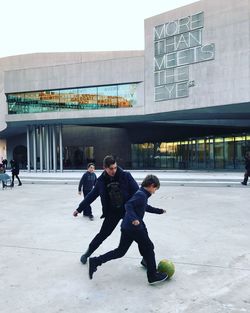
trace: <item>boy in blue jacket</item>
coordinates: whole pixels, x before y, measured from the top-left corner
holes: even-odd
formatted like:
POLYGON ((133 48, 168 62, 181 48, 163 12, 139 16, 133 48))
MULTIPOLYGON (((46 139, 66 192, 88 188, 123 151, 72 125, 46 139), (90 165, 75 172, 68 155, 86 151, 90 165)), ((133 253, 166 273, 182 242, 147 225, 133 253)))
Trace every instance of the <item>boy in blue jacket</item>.
POLYGON ((137 242, 140 253, 145 261, 147 268, 147 276, 149 284, 154 284, 165 280, 168 278, 167 274, 157 272, 154 250, 154 246, 148 235, 147 229, 143 219, 145 211, 152 213, 161 214, 166 212, 165 210, 152 207, 147 204, 149 198, 160 186, 159 179, 153 175, 147 175, 143 181, 141 187, 125 205, 125 210, 126 210, 124 218, 121 224, 121 234, 119 246, 114 250, 112 250, 98 257, 89 258, 89 278, 92 279, 94 273, 100 265, 114 259, 120 258, 124 256, 133 242, 133 241, 137 242))
MULTIPOLYGON (((95 164, 93 163, 88 163, 87 168, 87 170, 82 176, 78 186, 78 191, 79 195, 81 195, 81 191, 83 191, 84 198, 90 193, 96 183, 97 178, 95 172, 94 174, 95 168, 95 164)), ((92 209, 90 205, 87 205, 83 212, 83 216, 88 216, 91 221, 92 219, 93 221, 94 217, 92 213, 92 209)))

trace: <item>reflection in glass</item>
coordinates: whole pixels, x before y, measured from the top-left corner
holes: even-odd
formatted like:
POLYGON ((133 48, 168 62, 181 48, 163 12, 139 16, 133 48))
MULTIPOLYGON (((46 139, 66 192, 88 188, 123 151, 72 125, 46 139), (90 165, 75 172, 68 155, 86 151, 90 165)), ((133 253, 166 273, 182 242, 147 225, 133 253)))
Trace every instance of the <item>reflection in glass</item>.
POLYGON ((118 85, 118 107, 132 107, 137 105, 137 84, 126 84, 122 85, 118 85))
POLYGON ((214 144, 213 139, 206 139, 205 142, 205 151, 206 167, 208 169, 213 169, 214 167, 214 144))
POLYGON ((229 137, 224 139, 224 144, 225 162, 225 168, 228 169, 233 169, 234 167, 234 139, 233 137, 229 137))
POLYGON ((215 164, 215 168, 224 168, 224 149, 223 138, 217 138, 215 139, 214 148, 214 154, 215 164))
POLYGON ((250 135, 245 136, 238 136, 207 138, 191 139, 187 141, 146 143, 142 144, 132 144, 132 157, 134 168, 139 168, 184 169, 240 169, 244 170, 244 158, 246 151, 250 151, 250 135))
POLYGON ((117 93, 118 91, 117 86, 100 86, 102 87, 98 87, 97 94, 97 102, 99 107, 108 108, 113 108, 118 106, 118 98, 117 93))
POLYGON ((240 168, 244 167, 245 163, 245 159, 244 158, 246 150, 246 145, 245 136, 238 136, 236 137, 235 138, 235 168, 240 168))
POLYGON ((11 114, 37 113, 46 112, 92 109, 131 107, 137 104, 137 84, 132 84, 116 85, 85 88, 79 88, 65 89, 38 91, 23 93, 8 94, 6 95, 8 106, 8 113, 11 114))

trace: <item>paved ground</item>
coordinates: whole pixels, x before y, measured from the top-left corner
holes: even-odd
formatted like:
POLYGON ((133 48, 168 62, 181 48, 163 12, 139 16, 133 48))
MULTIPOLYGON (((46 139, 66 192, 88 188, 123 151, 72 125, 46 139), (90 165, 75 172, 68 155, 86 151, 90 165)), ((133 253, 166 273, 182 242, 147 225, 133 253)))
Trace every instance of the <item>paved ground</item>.
MULTIPOLYGON (((150 235, 155 244, 157 261, 164 258, 170 258, 176 265, 176 274, 172 279, 158 286, 147 285, 146 273, 140 266, 140 257, 135 244, 124 258, 105 264, 95 273, 92 282, 88 278, 88 266, 81 265, 79 258, 93 236, 99 229, 102 221, 99 217, 101 213, 99 200, 94 201, 93 208, 95 218, 92 222, 80 216, 75 219, 72 214, 82 197, 77 194, 77 185, 37 184, 29 184, 24 182, 23 186, 0 191, 1 206, 0 213, 0 312, 7 313, 87 313, 91 312, 100 313, 140 312, 151 313, 233 313, 250 312, 250 250, 249 246, 250 230, 250 222, 249 187, 221 187, 163 186, 150 200, 150 204, 167 209, 167 214, 161 215, 147 214, 146 221, 150 235)), ((120 233, 118 228, 105 243, 96 251, 97 255, 117 246, 120 233)))

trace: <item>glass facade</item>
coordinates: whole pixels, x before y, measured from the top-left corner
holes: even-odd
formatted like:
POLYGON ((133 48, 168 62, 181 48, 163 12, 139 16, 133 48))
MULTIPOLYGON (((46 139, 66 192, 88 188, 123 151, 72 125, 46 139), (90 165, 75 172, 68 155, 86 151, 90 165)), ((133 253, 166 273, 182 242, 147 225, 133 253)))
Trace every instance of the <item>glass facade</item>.
POLYGON ((137 104, 137 84, 124 84, 122 85, 117 85, 101 86, 86 88, 60 89, 56 90, 50 90, 7 94, 8 114, 40 113, 43 112, 66 111, 71 110, 83 110, 111 108, 123 108, 132 107, 137 104))
POLYGON ((137 169, 200 169, 225 169, 229 170, 240 169, 244 169, 244 158, 246 151, 250 151, 250 134, 246 135, 232 136, 228 137, 200 138, 185 141, 171 142, 144 143, 142 144, 132 144, 132 168, 137 169))

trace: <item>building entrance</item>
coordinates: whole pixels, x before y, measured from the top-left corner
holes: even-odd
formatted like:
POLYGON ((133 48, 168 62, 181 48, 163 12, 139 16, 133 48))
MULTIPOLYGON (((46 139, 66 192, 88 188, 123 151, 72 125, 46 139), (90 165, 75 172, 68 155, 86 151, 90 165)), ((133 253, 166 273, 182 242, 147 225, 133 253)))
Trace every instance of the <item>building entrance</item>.
POLYGON ((149 169, 151 168, 162 169, 216 169, 220 170, 225 169, 231 170, 244 168, 244 157, 247 151, 250 151, 250 134, 246 135, 204 138, 199 138, 185 141, 169 142, 144 143, 142 144, 132 144, 132 168, 137 169, 149 169))
POLYGON ((21 145, 17 146, 16 146, 13 151, 13 159, 19 164, 19 168, 22 169, 26 169, 27 167, 27 148, 25 146, 21 145))

